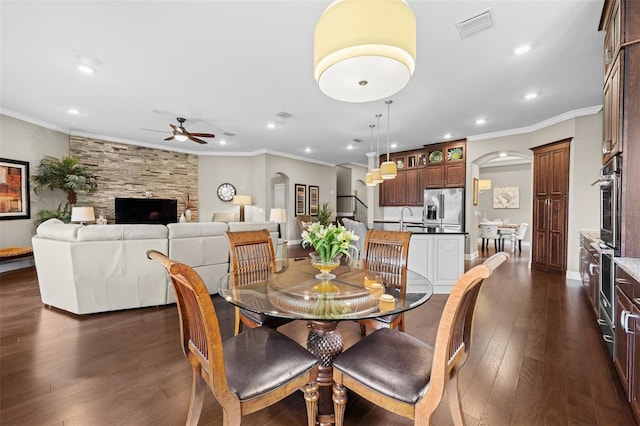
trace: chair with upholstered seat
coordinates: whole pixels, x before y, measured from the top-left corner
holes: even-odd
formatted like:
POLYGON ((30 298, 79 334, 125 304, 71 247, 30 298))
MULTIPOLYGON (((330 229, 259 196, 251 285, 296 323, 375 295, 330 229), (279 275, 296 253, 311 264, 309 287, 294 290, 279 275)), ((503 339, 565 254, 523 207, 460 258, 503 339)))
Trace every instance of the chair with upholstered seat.
POLYGON ((519 252, 523 251, 522 250, 522 241, 524 238, 529 225, 526 223, 522 223, 518 228, 516 235, 515 233, 515 238, 518 242, 519 252))
POLYGON ((192 366, 192 390, 186 425, 197 425, 202 408, 206 387, 210 388, 223 410, 222 425, 240 425, 242 416, 265 408, 283 399, 300 388, 303 392, 307 408, 307 425, 315 425, 318 394, 317 375, 317 358, 295 342, 275 331, 265 327, 253 328, 222 342, 215 308, 208 291, 200 276, 189 266, 173 261, 158 251, 149 250, 147 256, 165 267, 173 284, 179 316, 182 351, 192 366))
MULTIPOLYGON (((275 254, 271 237, 267 229, 252 231, 227 231, 227 237, 229 242, 230 260, 230 277, 234 287, 240 287, 268 279, 275 269, 275 254)), ((269 316, 236 307, 235 312, 234 335, 240 334, 244 325, 252 328, 264 325, 274 329, 293 320, 269 316)))
POLYGON ((473 319, 476 301, 482 284, 500 264, 510 257, 507 253, 501 252, 494 255, 482 264, 471 269, 457 280, 448 298, 439 323, 434 347, 398 330, 381 329, 364 338, 335 358, 333 366, 335 426, 342 426, 348 389, 379 406, 398 415, 412 419, 415 425, 432 425, 431 416, 445 395, 448 400, 454 423, 458 425, 464 424, 460 403, 457 379, 459 370, 466 360, 471 346, 473 319))
POLYGON ((364 244, 366 237, 367 232, 367 228, 364 223, 353 220, 347 218, 343 218, 342 221, 344 227, 355 235, 358 236, 358 240, 353 242, 354 248, 349 249, 350 255, 353 259, 360 259, 362 254, 364 244))
POLYGON ((482 239, 482 250, 486 249, 485 248, 485 240, 486 242, 486 248, 489 249, 490 240, 494 239, 494 247, 497 253, 501 244, 500 241, 502 237, 498 230, 498 223, 492 224, 485 223, 480 225, 480 236, 482 239))
MULTIPOLYGON (((385 284, 399 287, 402 294, 406 283, 406 270, 411 232, 402 231, 368 230, 362 249, 361 257, 369 271, 383 273, 386 280, 385 284)), ((362 335, 366 335, 366 327, 377 329, 384 328, 397 328, 404 332, 404 313, 369 319, 359 320, 362 335)))
POLYGON ((302 232, 306 230, 309 224, 313 222, 312 216, 308 215, 298 215, 296 218, 297 223, 300 230, 302 232))

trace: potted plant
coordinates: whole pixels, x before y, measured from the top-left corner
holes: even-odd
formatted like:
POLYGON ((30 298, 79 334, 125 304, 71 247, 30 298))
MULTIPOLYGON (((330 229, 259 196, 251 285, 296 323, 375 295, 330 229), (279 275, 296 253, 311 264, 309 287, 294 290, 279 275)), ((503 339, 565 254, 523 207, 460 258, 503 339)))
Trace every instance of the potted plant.
POLYGON ((320 223, 321 225, 326 226, 324 227, 329 226, 330 222, 330 219, 333 213, 333 210, 329 207, 329 203, 327 202, 323 202, 325 203, 322 203, 318 210, 318 212, 316 216, 316 221, 320 223))
POLYGON ((36 194, 45 189, 51 190, 60 189, 66 192, 67 196, 67 200, 65 204, 60 204, 57 210, 41 210, 38 214, 38 223, 39 223, 51 218, 57 218, 66 222, 70 221, 71 207, 77 203, 77 192, 93 193, 97 188, 97 184, 95 176, 90 172, 88 168, 80 163, 78 158, 74 157, 64 157, 58 158, 51 156, 45 156, 40 162, 36 173, 31 176, 31 179, 34 184, 34 191, 36 194))

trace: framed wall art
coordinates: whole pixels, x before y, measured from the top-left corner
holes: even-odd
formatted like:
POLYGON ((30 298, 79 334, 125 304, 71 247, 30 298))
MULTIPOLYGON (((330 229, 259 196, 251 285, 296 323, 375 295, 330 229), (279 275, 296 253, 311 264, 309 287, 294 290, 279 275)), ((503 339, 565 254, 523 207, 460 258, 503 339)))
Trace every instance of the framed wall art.
POLYGON ((0 220, 21 219, 30 219, 29 167, 29 162, 0 158, 0 220))
POLYGON ((493 209, 519 209, 519 187, 495 187, 493 195, 493 209))
POLYGON ((300 184, 295 184, 295 216, 307 214, 305 211, 306 207, 306 185, 300 184))
POLYGON ((309 184, 308 191, 309 215, 314 216, 318 215, 319 201, 319 187, 310 185, 309 184))

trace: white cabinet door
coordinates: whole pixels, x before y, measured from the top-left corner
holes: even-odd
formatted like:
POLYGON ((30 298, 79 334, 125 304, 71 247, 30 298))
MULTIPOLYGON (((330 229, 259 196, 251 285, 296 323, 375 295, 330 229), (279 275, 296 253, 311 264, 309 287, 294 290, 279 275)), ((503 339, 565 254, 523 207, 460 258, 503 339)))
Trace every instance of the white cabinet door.
POLYGON ((434 280, 434 276, 433 259, 434 255, 433 246, 434 236, 427 234, 414 234, 411 238, 409 247, 407 268, 414 271, 428 278, 433 284, 434 280))
POLYGON ((436 235, 434 237, 434 259, 433 276, 432 280, 434 287, 434 293, 449 293, 457 279, 464 274, 464 235, 436 235))

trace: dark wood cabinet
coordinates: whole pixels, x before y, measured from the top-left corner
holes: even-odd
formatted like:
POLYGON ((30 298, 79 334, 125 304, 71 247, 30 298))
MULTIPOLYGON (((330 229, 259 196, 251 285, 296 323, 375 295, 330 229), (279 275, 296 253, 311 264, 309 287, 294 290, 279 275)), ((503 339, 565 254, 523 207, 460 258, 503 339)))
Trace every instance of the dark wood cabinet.
POLYGON ((581 233, 580 238, 580 245, 579 249, 580 253, 580 262, 579 266, 581 278, 585 291, 590 303, 595 316, 598 317, 599 289, 599 255, 595 249, 591 245, 592 241, 581 233))
POLYGON ((609 75, 605 83, 603 91, 604 101, 603 111, 604 119, 604 134, 602 150, 603 152, 603 164, 606 164, 613 156, 618 154, 623 151, 621 132, 621 110, 622 110, 620 93, 621 87, 621 65, 624 61, 624 55, 616 58, 609 75))
POLYGON ((569 139, 531 149, 534 153, 533 176, 534 185, 533 210, 532 264, 533 268, 544 271, 564 274, 566 270, 569 173, 570 140, 569 139))
POLYGON ((461 187, 465 187, 466 183, 466 139, 430 145, 426 145, 427 156, 426 173, 426 188, 461 187))
MULTIPOLYGON (((396 162, 397 172, 396 178, 387 180, 380 184, 380 206, 422 206, 425 186, 425 174, 426 154, 424 149, 394 153, 390 155, 390 160, 396 162)), ((386 161, 386 155, 380 156, 380 161, 386 161)))
POLYGON ((615 281, 616 287, 615 302, 616 306, 615 317, 615 339, 614 364, 628 398, 636 419, 640 419, 640 283, 632 277, 617 264, 615 270, 615 281))

